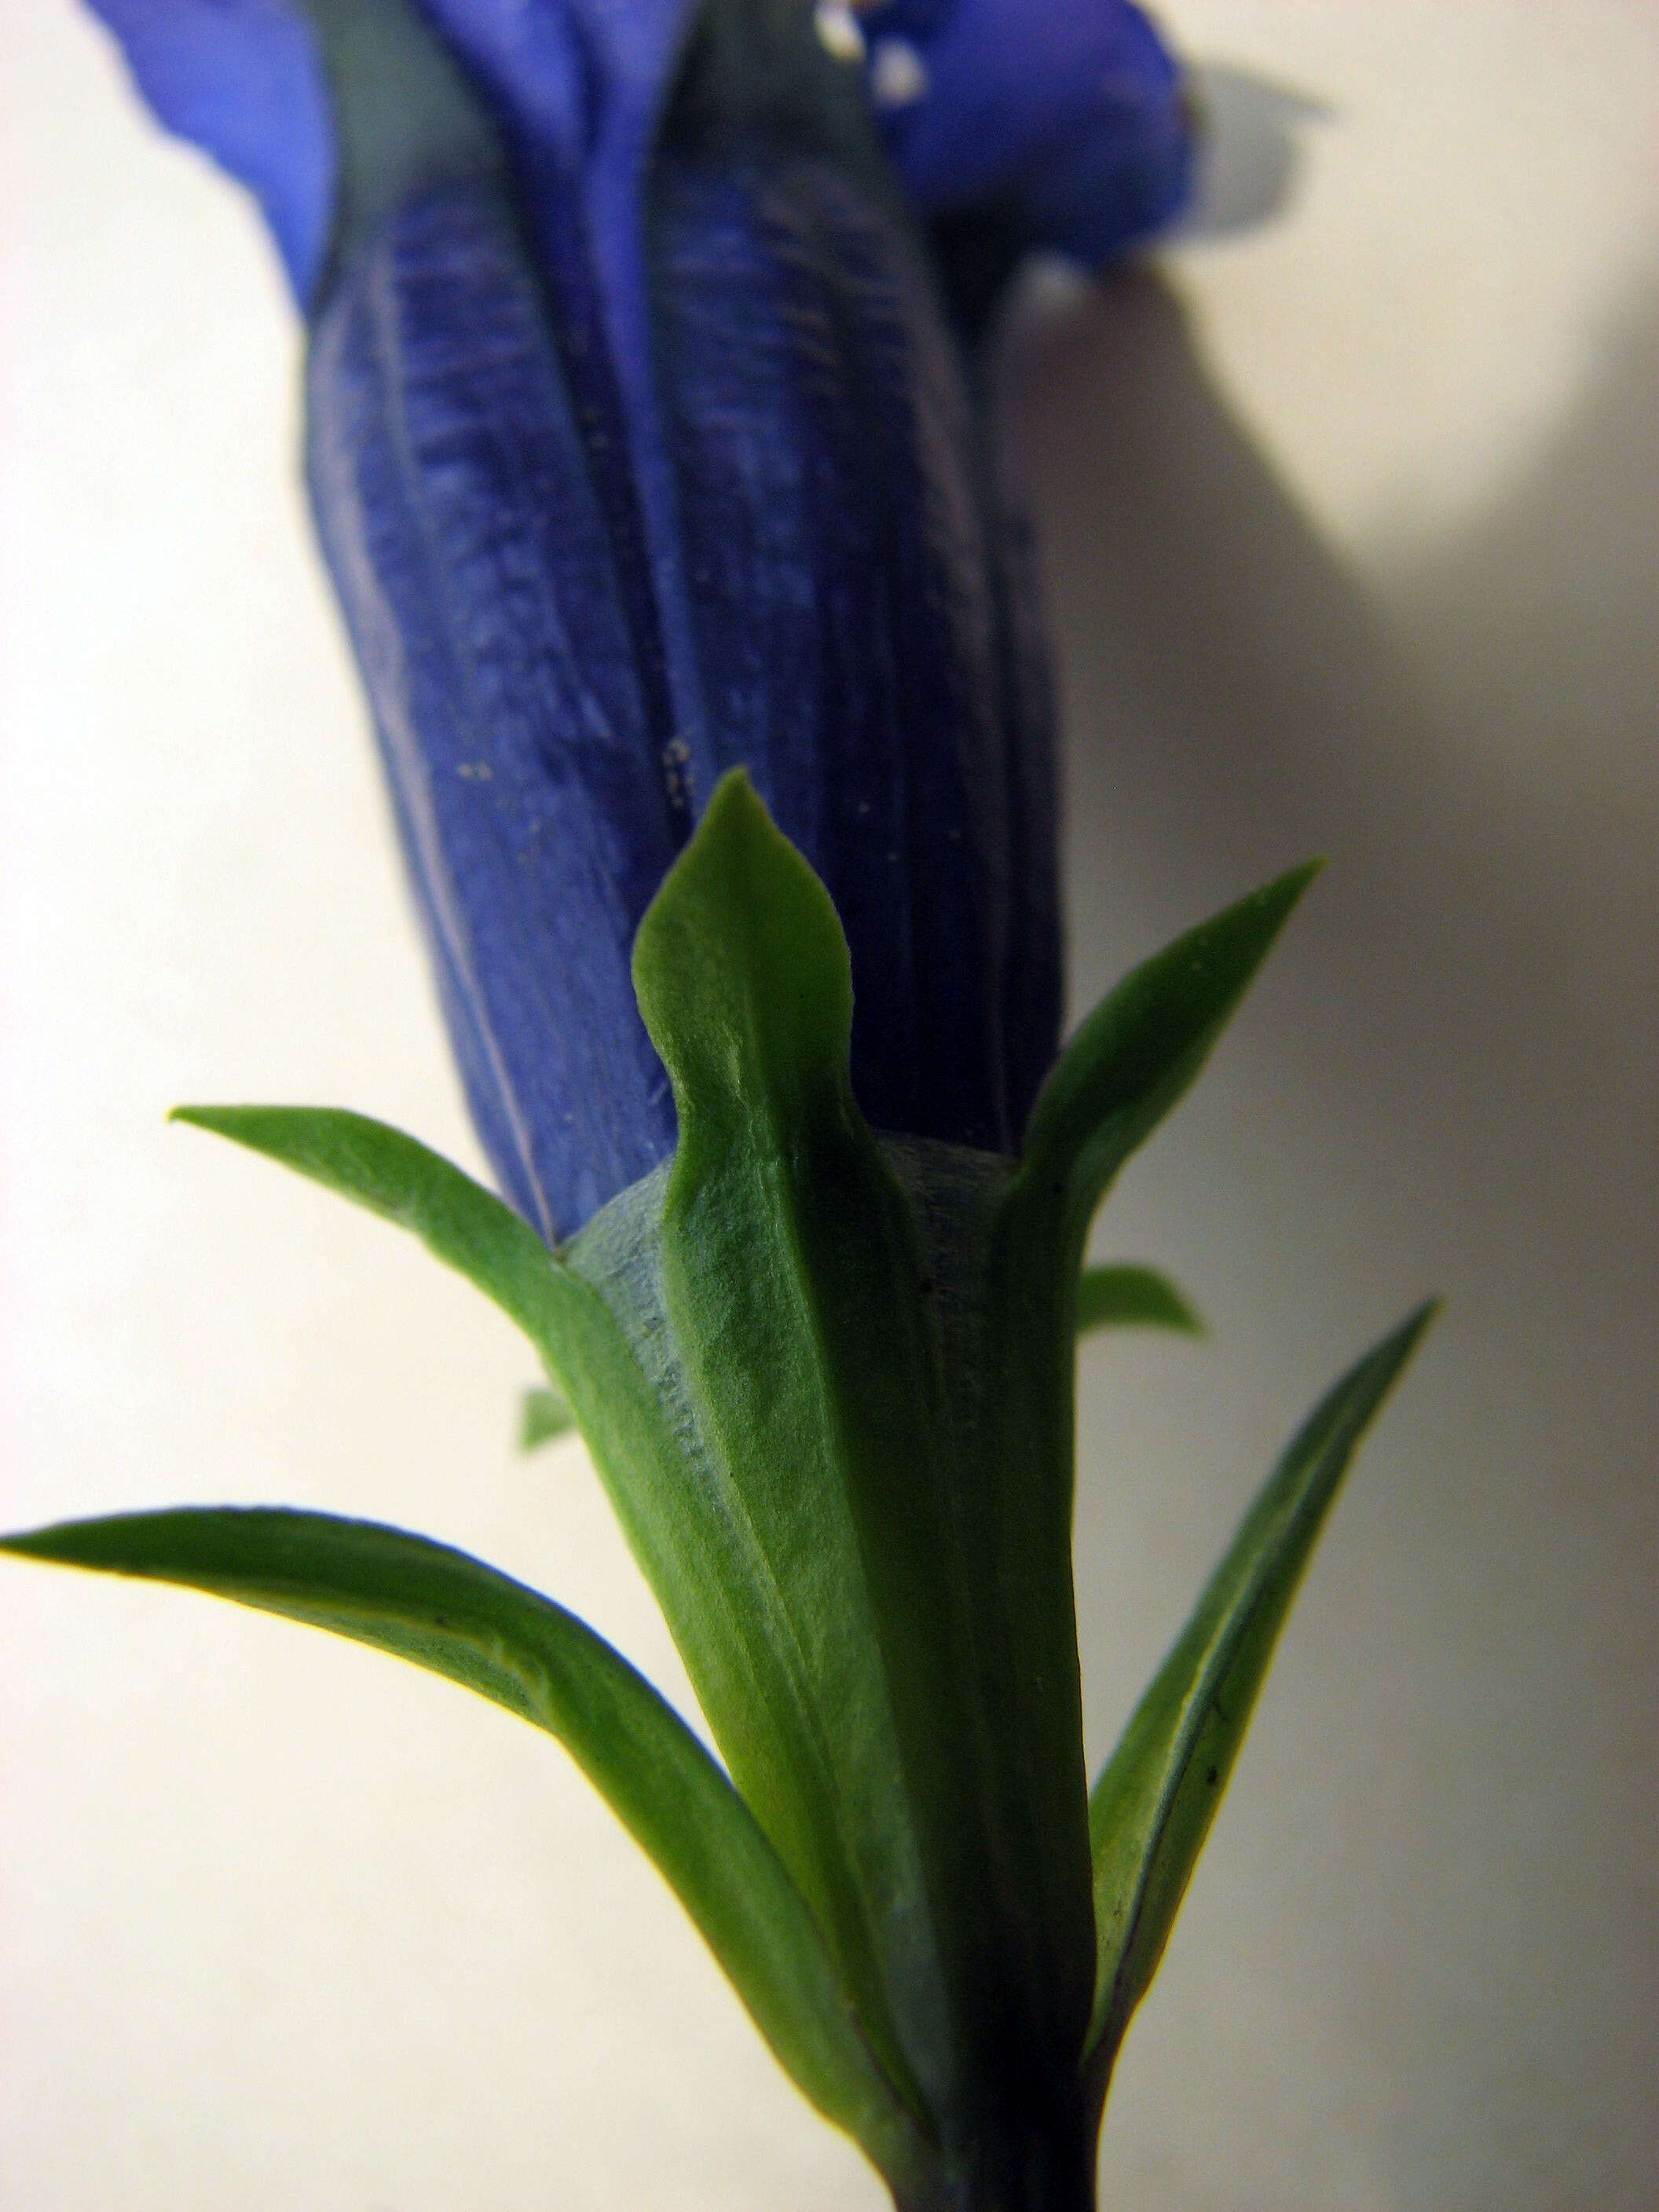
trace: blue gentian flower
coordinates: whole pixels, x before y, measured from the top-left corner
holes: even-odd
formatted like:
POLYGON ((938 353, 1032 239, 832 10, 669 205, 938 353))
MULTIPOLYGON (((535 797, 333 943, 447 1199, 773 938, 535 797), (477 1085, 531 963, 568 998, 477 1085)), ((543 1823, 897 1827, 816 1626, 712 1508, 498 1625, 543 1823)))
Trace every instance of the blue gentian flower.
POLYGON ((1162 227, 1181 210, 1192 187, 1193 126, 1177 68, 1146 13, 1126 0, 878 0, 862 16, 867 80, 888 148, 913 204, 923 216, 940 220, 999 212, 1022 250, 1048 249, 1097 268, 1162 227))
POLYGON ((564 1237, 673 1148, 673 1104, 635 1006, 628 960, 637 922, 722 772, 739 762, 833 894, 852 946, 854 1091, 878 1128, 1010 1150, 1055 1048, 1060 1006, 1052 724, 1022 534, 1002 495, 915 214, 950 220, 983 205, 1022 237, 1099 259, 1168 210, 1182 189, 1185 144, 1170 64, 1138 11, 1103 0, 896 0, 867 14, 861 65, 802 0, 94 0, 161 120, 206 149, 258 195, 309 325, 307 471, 320 537, 365 678, 470 1104, 505 1192, 550 1238, 564 1237), (921 72, 898 100, 895 52, 921 72))

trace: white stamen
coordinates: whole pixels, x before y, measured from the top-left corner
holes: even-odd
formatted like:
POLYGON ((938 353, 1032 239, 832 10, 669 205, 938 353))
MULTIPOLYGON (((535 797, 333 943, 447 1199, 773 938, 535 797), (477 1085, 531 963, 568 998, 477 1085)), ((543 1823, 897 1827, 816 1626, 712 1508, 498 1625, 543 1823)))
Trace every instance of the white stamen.
POLYGON ((865 39, 847 0, 819 0, 814 12, 814 25, 820 43, 835 59, 850 64, 860 64, 866 57, 865 39))
POLYGON ((871 94, 877 106, 890 109, 908 106, 923 98, 929 89, 929 78, 922 57, 913 44, 896 37, 878 40, 872 54, 870 77, 871 94))

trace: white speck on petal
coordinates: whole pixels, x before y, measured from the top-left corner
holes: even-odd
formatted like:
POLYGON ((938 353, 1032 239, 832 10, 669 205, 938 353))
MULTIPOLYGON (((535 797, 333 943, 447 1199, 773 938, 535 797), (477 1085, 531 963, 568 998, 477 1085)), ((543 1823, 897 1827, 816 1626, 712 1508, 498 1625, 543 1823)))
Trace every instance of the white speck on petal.
POLYGON ((891 37, 877 42, 871 57, 870 83, 872 96, 878 107, 891 109, 909 106, 925 96, 930 87, 926 64, 915 46, 907 40, 891 37))
POLYGON ((834 58, 853 65, 863 62, 866 52, 864 36, 846 0, 819 0, 814 12, 814 25, 820 43, 834 58))

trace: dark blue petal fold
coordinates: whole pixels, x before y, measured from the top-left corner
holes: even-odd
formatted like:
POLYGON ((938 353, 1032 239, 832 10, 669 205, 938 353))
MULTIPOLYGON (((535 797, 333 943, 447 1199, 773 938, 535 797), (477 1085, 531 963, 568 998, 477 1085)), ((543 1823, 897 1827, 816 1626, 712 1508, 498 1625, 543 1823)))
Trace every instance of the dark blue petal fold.
POLYGON ((1176 66, 1146 13, 1126 0, 888 0, 868 13, 868 77, 889 149, 914 204, 927 216, 945 216, 988 202, 1015 216, 1020 246, 1059 251, 1097 267, 1165 223, 1182 209, 1192 185, 1192 128, 1176 66))
POLYGON ((521 149, 543 153, 553 167, 590 179, 608 166, 635 165, 653 131, 675 63, 696 11, 700 0, 425 0, 430 16, 492 97, 521 149))
POLYGON ((687 753, 696 763, 702 747, 703 711, 684 576, 676 541, 676 500, 659 420, 641 198, 652 147, 678 62, 704 0, 428 0, 428 11, 490 96, 511 146, 520 198, 538 252, 594 471, 612 516, 636 652, 653 696, 653 720, 666 773, 687 753))
POLYGON ((854 981, 854 1082, 861 1106, 878 1127, 1008 1150, 1055 1044, 1058 975, 1051 872, 1028 870, 1010 830, 1017 811, 1037 813, 1036 843, 1053 845, 1047 702, 1018 694, 998 543, 975 462, 975 422, 915 241, 839 167, 758 137, 748 147, 664 161, 652 198, 661 370, 715 769, 745 762, 775 816, 828 884, 850 940, 854 981))

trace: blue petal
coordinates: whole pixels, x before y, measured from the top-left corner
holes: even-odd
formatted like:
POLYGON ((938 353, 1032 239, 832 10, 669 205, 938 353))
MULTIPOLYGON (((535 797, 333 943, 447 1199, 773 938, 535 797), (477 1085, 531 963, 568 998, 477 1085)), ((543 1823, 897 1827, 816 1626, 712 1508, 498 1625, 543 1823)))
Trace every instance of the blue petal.
POLYGON ((430 15, 492 99, 512 144, 520 192, 534 234, 590 467, 611 524, 618 580, 659 759, 657 780, 674 769, 672 793, 688 827, 693 781, 706 794, 702 696, 678 543, 676 496, 659 412, 641 199, 653 143, 682 50, 702 0, 428 0, 430 15))
POLYGON ((586 173, 629 157, 651 134, 699 0, 426 0, 428 11, 453 47, 490 92, 523 154, 538 155, 568 173, 586 173))
POLYGON ((1014 580, 1006 574, 976 459, 976 423, 914 240, 840 166, 762 138, 663 163, 653 195, 653 274, 661 338, 659 355, 716 769, 744 761, 779 823, 828 884, 850 941, 854 979, 853 1087, 877 1126, 988 1148, 1011 1149, 1057 1040, 1059 960, 1053 851, 1052 740, 1046 693, 1019 684, 1014 580))
POLYGON ((888 0, 868 17, 869 77, 888 146, 908 192, 921 213, 941 216, 986 202, 1010 203, 1018 211, 1024 241, 1097 266, 1174 216, 1191 190, 1192 132, 1176 66, 1146 15, 1127 0, 888 0))
POLYGON ((259 201, 298 298, 308 298, 322 266, 330 227, 335 167, 329 100, 317 40, 301 9, 282 0, 89 0, 93 9, 120 41, 139 90, 165 127, 200 147, 251 189, 259 201))
POLYGON ((538 281, 505 198, 481 185, 445 185, 393 217, 342 273, 315 330, 309 373, 311 486, 320 530, 368 687, 471 1103, 507 1194, 550 1237, 565 1234, 672 1150, 675 1121, 666 1080, 639 1020, 628 968, 633 930, 678 848, 611 541, 538 281))

